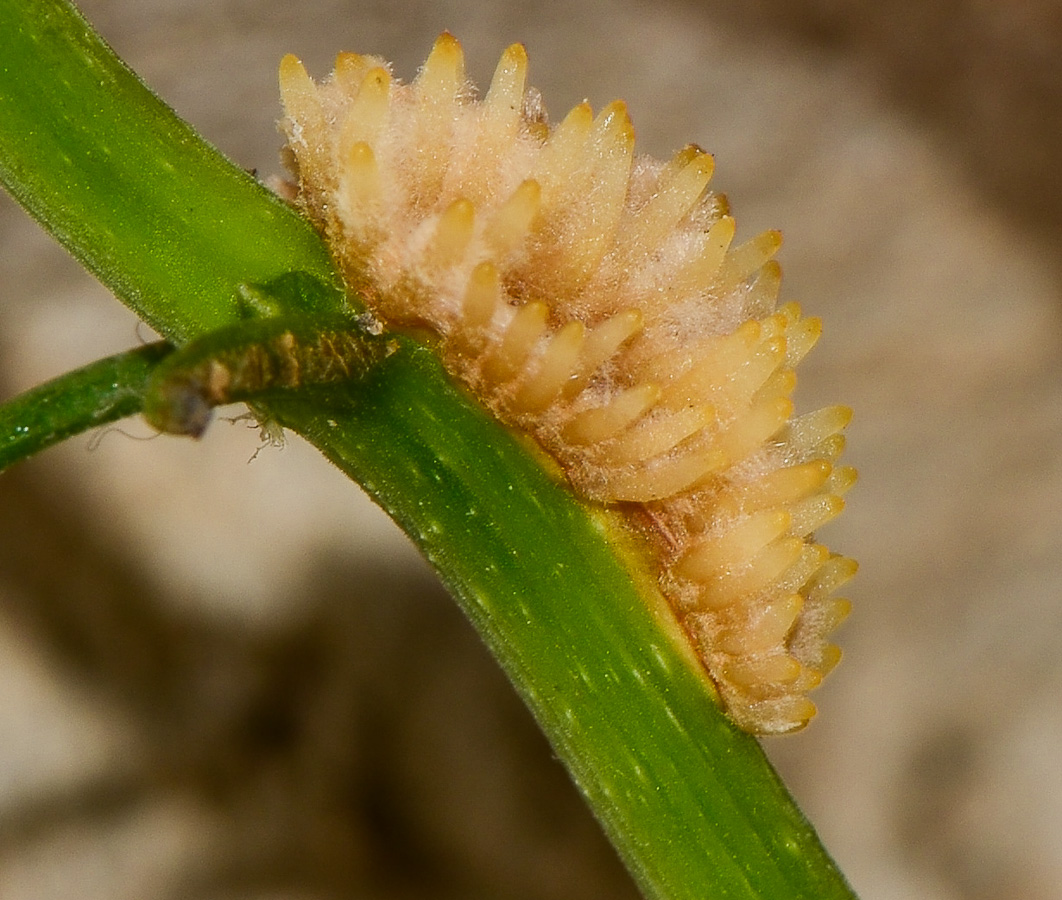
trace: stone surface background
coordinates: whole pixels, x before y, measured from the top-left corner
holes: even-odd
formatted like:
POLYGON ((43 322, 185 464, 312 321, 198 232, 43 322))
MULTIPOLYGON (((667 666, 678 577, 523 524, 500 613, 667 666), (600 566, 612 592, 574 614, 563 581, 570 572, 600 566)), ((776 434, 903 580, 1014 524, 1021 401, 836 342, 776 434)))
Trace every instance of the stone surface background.
MULTIPOLYGON (((742 234, 782 227, 786 296, 826 319, 826 336, 801 371, 800 408, 842 401, 856 408, 847 458, 862 471, 848 511, 823 537, 863 564, 842 638, 847 659, 817 696, 822 714, 805 734, 768 742, 768 750, 864 900, 1045 900, 1062 895, 1062 653, 1062 354, 1059 343, 1059 225, 1062 220, 1062 20, 1050 2, 767 0, 738 5, 637 0, 501 3, 413 0, 83 0, 84 12, 156 90, 242 166, 277 172, 275 64, 290 50, 321 76, 341 48, 380 53, 408 79, 443 28, 463 39, 474 79, 485 86, 502 47, 518 39, 529 45, 533 78, 555 118, 586 96, 597 108, 617 96, 628 99, 643 150, 663 157, 692 139, 717 155, 716 186, 729 193, 742 234)), ((73 442, 0 477, 0 898, 35 898, 616 898, 636 895, 522 708, 416 554, 358 492, 298 441, 258 455, 255 430, 217 424, 202 444, 156 439, 134 421, 121 432, 73 442)), ((0 196, 0 396, 138 341, 137 323, 4 197, 0 196)))

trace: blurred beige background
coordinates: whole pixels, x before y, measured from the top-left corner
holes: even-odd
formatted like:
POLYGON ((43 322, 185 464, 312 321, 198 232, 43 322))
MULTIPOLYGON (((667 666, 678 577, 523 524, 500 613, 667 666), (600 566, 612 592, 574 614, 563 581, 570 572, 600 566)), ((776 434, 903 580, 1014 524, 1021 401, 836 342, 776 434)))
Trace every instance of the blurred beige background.
MULTIPOLYGON (((729 194, 742 232, 783 228, 784 295, 825 318, 826 336, 801 370, 800 407, 843 401, 856 409, 847 458, 862 471, 847 513, 822 536, 863 565, 850 591, 856 609, 841 635, 847 659, 816 697, 822 714, 807 732, 766 746, 863 900, 1045 900, 1062 896, 1062 356, 1059 331, 1062 188, 1062 11, 1050 2, 770 0, 741 4, 602 0, 513 4, 463 0, 83 0, 86 15, 160 94, 244 167, 277 173, 275 64, 290 50, 321 76, 341 49, 380 53, 408 80, 441 29, 458 34, 481 87, 507 42, 527 43, 533 78, 555 119, 578 100, 628 99, 643 150, 663 157, 692 139, 717 155, 716 186, 729 194)), ((72 442, 0 477, 0 899, 61 898, 633 898, 636 894, 525 713, 415 552, 353 487, 298 441, 260 454, 255 430, 218 423, 201 444, 158 438, 134 421, 124 431, 72 442)), ((0 396, 138 341, 136 322, 3 196, 0 200, 0 396)))

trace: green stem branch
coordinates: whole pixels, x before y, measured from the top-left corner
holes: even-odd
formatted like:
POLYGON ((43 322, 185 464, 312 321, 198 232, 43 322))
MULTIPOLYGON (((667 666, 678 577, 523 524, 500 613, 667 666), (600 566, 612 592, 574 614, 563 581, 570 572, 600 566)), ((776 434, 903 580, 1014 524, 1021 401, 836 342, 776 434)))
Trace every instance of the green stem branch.
POLYGON ((172 352, 172 344, 156 343, 100 360, 58 377, 24 393, 0 406, 0 472, 12 464, 75 435, 138 413, 149 377, 158 363, 172 352))

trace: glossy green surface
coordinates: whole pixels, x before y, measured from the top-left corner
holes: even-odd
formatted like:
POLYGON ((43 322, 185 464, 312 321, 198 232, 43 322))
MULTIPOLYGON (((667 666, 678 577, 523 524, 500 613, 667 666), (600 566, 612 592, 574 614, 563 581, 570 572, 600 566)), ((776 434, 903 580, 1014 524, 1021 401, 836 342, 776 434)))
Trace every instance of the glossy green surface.
POLYGON ((71 6, 52 0, 5 0, 0 8, 0 178, 14 196, 94 274, 152 326, 175 343, 233 320, 237 314, 237 288, 240 282, 267 282, 290 271, 302 271, 337 285, 325 248, 305 220, 211 147, 151 93, 115 56, 71 6))
POLYGON ((41 385, 0 406, 0 471, 17 462, 72 436, 137 413, 141 409, 142 398, 150 373, 173 349, 169 344, 156 343, 100 360, 41 385))

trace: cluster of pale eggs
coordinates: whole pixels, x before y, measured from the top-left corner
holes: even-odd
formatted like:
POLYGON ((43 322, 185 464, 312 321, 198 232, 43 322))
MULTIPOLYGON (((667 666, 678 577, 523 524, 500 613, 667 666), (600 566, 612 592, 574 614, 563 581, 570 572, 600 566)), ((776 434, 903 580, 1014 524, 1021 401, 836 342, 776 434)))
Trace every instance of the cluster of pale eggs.
POLYGON ((793 418, 794 368, 820 335, 819 320, 803 317, 795 303, 775 308, 781 272, 771 259, 781 240, 773 231, 732 247, 735 228, 724 197, 708 191, 713 159, 692 146, 665 163, 634 155, 634 132, 623 103, 613 103, 594 116, 585 102, 550 127, 538 95, 526 87, 527 57, 519 44, 505 50, 487 94, 480 101, 465 79, 461 47, 452 36, 442 35, 413 83, 399 84, 379 58, 342 53, 330 78, 316 85, 293 56, 281 64, 281 85, 297 201, 325 235, 349 285, 388 327, 433 330, 446 367, 500 419, 529 433, 558 462, 578 494, 618 510, 649 552, 659 583, 736 723, 754 732, 775 733, 802 728, 816 711, 807 696, 841 656, 826 638, 847 613, 848 603, 831 595, 856 567, 814 541, 813 532, 840 511, 855 471, 836 465, 849 412, 837 406, 793 418))

